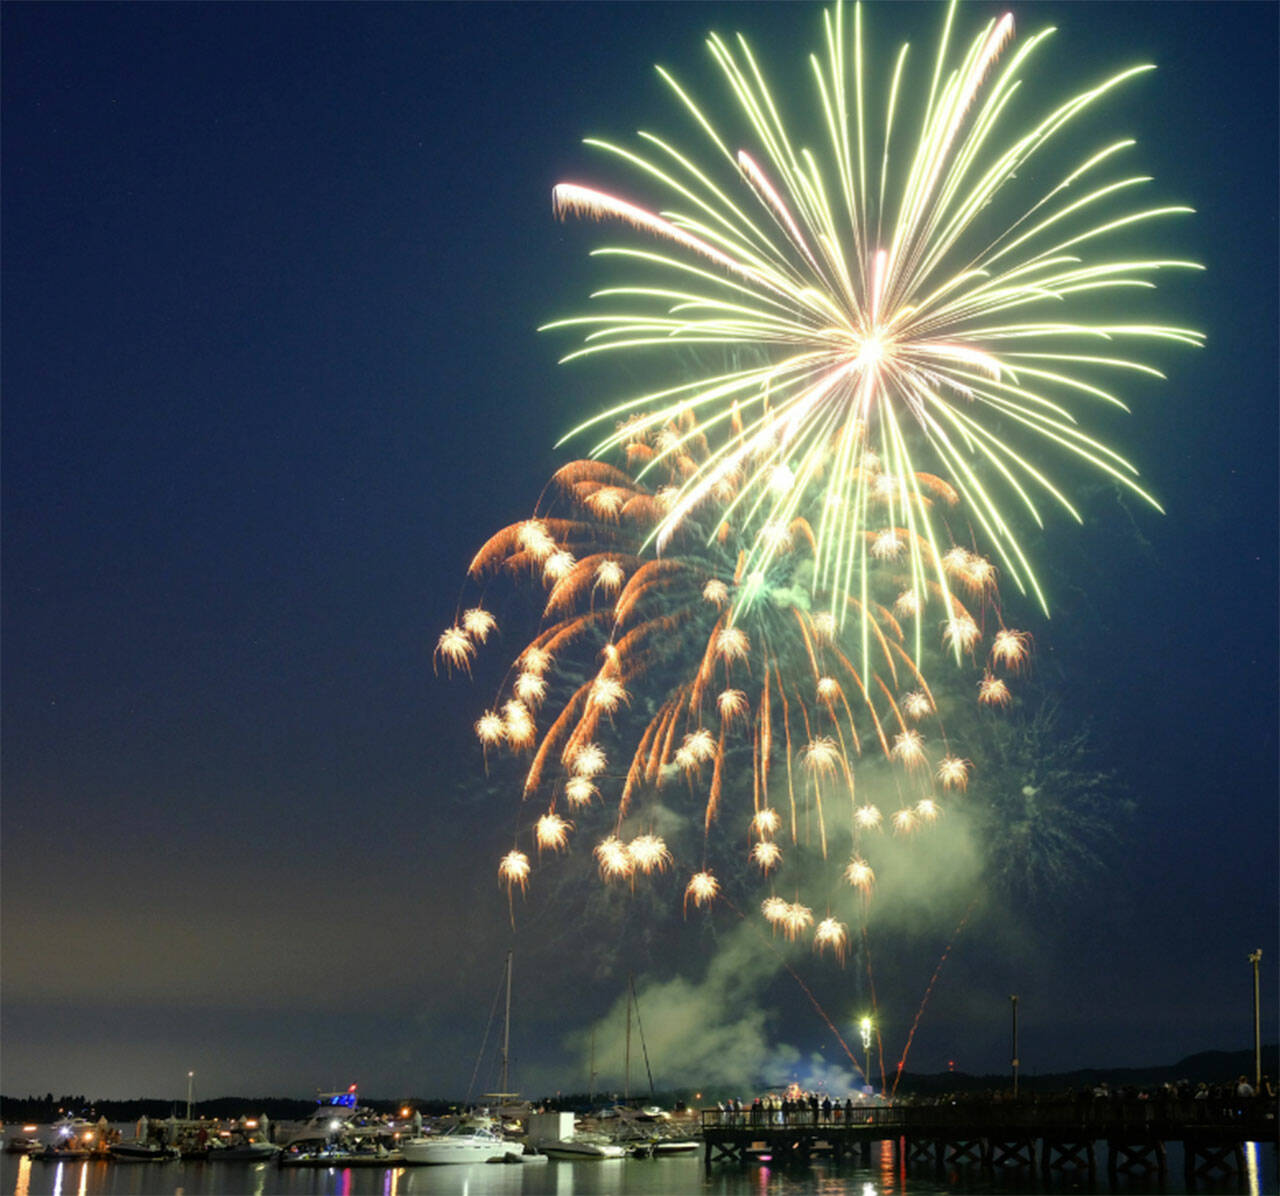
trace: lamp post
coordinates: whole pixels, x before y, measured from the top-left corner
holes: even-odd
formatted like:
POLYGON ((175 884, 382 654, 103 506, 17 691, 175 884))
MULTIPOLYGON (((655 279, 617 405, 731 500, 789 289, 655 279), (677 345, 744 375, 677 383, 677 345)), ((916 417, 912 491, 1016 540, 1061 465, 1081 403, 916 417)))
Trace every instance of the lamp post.
POLYGON ((1259 996, 1259 967, 1262 956, 1262 949, 1257 949, 1247 957, 1252 964, 1253 982, 1253 1015, 1254 1061, 1255 1065, 1254 1086, 1255 1092, 1260 1093, 1261 1089, 1260 1009, 1259 996))
POLYGON ((187 1121, 192 1120, 193 1096, 193 1087, 194 1071, 189 1070, 188 1075, 187 1109, 186 1114, 187 1121))
POLYGON ((1012 1053, 1011 1057, 1012 1085, 1013 1096, 1016 1101, 1018 1097, 1019 1073, 1020 1065, 1018 1043, 1018 995, 1010 995, 1012 1015, 1012 1053))
POLYGON ((872 1022, 870 1016, 864 1016, 860 1022, 860 1031, 862 1044, 864 1048, 864 1058, 865 1064, 864 1077, 867 1087, 871 1087, 870 1074, 870 1060, 869 1056, 871 1040, 872 1022))

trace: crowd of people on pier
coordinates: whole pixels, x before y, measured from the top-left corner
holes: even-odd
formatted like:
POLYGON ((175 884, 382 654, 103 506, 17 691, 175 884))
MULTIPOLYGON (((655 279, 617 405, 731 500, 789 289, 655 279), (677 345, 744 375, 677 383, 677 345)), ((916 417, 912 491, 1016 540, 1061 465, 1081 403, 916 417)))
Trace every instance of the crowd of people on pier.
POLYGON ((928 1095, 898 1094, 891 1103, 880 1095, 857 1094, 834 1100, 830 1094, 800 1091, 795 1085, 785 1092, 757 1096, 748 1103, 732 1097, 718 1101, 719 1124, 726 1126, 807 1126, 863 1123, 873 1118, 878 1107, 918 1108, 1000 1106, 1014 1104, 1029 1110, 1053 1108, 1086 1120, 1121 1117, 1125 1120, 1203 1122, 1275 1116, 1277 1088, 1268 1075, 1256 1086, 1244 1075, 1235 1080, 1212 1083, 1183 1080, 1143 1086, 1127 1084, 1113 1086, 1107 1081, 1060 1090, 1024 1090, 1016 1096, 1011 1089, 955 1091, 928 1095))
POLYGON ((822 1124, 835 1125, 852 1122, 857 1118, 865 1117, 867 1108, 883 1103, 876 1098, 854 1100, 850 1095, 843 1102, 831 1099, 830 1095, 813 1092, 789 1092, 781 1095, 773 1094, 756 1097, 748 1104, 733 1097, 719 1102, 721 1124, 750 1126, 761 1125, 822 1124))

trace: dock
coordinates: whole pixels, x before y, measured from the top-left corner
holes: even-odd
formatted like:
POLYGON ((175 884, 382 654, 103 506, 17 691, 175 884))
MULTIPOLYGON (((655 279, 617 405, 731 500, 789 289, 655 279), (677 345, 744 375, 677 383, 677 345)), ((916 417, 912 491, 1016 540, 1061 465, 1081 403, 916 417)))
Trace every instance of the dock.
POLYGON ((975 1166, 992 1172, 1015 1168, 1051 1176, 1071 1172, 1095 1178, 1104 1147, 1108 1176, 1151 1176, 1163 1180, 1167 1173, 1167 1143, 1182 1145, 1187 1187, 1246 1173, 1246 1143, 1278 1144, 1276 1103, 1260 1098, 1226 1101, 1095 1099, 1085 1098, 1013 1100, 959 1098, 952 1102, 855 1107, 851 1115, 836 1107, 826 1116, 807 1107, 784 1114, 769 1109, 701 1110, 705 1169, 765 1160, 774 1166, 806 1165, 815 1155, 870 1166, 873 1144, 886 1141, 894 1147, 896 1167, 930 1165, 940 1174, 950 1166, 975 1166))

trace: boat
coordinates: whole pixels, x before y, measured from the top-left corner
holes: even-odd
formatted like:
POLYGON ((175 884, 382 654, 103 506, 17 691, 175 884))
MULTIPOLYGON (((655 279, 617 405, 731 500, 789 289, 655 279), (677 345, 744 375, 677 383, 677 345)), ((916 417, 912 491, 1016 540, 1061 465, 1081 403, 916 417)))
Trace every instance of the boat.
POLYGON ((610 1135, 587 1124, 578 1124, 571 1112, 536 1113, 529 1118, 528 1143, 535 1149, 552 1158, 589 1159, 611 1159, 624 1157, 628 1152, 626 1147, 613 1141, 610 1135))
POLYGON ((701 1141, 695 1138, 657 1138, 650 1144, 649 1153, 655 1157, 695 1152, 703 1145, 701 1141))
POLYGON ((345 1167, 373 1166, 384 1167, 396 1165, 406 1161, 400 1149, 391 1149, 381 1142, 366 1140, 358 1144, 299 1142, 279 1152, 277 1162, 282 1167, 345 1167))
POLYGON ((489 1103, 479 1112, 466 1116, 450 1129, 442 1133, 415 1136, 403 1144, 404 1161, 409 1164, 464 1164, 498 1162, 521 1162, 540 1158, 535 1153, 527 1150, 524 1143, 503 1136, 504 1117, 511 1118, 510 1127, 514 1133, 517 1121, 526 1121, 531 1107, 518 1100, 519 1095, 509 1089, 509 1047, 513 952, 507 951, 502 983, 505 987, 505 1013, 500 1055, 501 1062, 499 1091, 484 1094, 482 1098, 489 1103), (488 1115, 491 1107, 497 1117, 488 1115))
POLYGON ((521 1161, 526 1152, 523 1143, 508 1140, 488 1125, 460 1125, 450 1132, 411 1139, 402 1145, 404 1160, 407 1164, 463 1164, 514 1161, 521 1161))
POLYGON ((625 1147, 610 1140, 607 1136, 587 1133, 575 1133, 571 1137, 559 1139, 541 1139, 536 1144, 539 1150, 548 1157, 578 1160, 607 1160, 624 1158, 628 1152, 625 1147))
POLYGON ((687 1122, 681 1123, 673 1120, 670 1113, 655 1106, 637 1110, 628 1106, 616 1105, 593 1124, 614 1142, 625 1147, 629 1153, 638 1157, 657 1157, 693 1152, 701 1147, 702 1143, 687 1122))
POLYGON ((94 1152, 91 1147, 72 1138, 49 1144, 38 1143, 28 1151, 28 1158, 33 1161, 54 1162, 80 1161, 91 1158, 94 1152))
POLYGON ((15 1154, 29 1154, 32 1150, 41 1148, 43 1144, 39 1138, 34 1135, 35 1125, 23 1126, 23 1133, 7 1138, 5 1146, 5 1152, 15 1154))
POLYGON ((85 1135, 93 1135, 99 1128, 98 1124, 83 1117, 66 1115, 53 1122, 51 1126, 56 1139, 72 1139, 85 1140, 85 1135))
POLYGON ((387 1146, 394 1140, 395 1130, 387 1118, 373 1110, 359 1105, 357 1085, 353 1084, 344 1091, 322 1092, 317 1095, 317 1107, 304 1123, 281 1123, 276 1126, 275 1139, 285 1148, 304 1145, 310 1150, 317 1145, 340 1144, 348 1146, 369 1141, 380 1142, 387 1146))
POLYGON ((227 1144, 208 1150, 207 1159, 229 1162, 256 1162, 273 1160, 282 1148, 273 1143, 246 1135, 227 1144))
POLYGON ((113 1160, 124 1162, 163 1162, 179 1158, 179 1153, 176 1148, 148 1140, 133 1139, 114 1143, 108 1147, 108 1153, 113 1160))

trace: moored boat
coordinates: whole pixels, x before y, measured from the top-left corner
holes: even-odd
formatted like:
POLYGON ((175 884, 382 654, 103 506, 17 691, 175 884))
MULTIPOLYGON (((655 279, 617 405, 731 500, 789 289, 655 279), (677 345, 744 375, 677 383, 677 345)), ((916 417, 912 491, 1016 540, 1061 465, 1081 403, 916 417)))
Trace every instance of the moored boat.
POLYGON ((664 1156, 697 1151, 703 1145, 700 1140, 693 1138, 658 1138, 651 1144, 650 1153, 655 1156, 664 1156))
POLYGON ((339 1143, 321 1144, 313 1142, 299 1142, 280 1151, 277 1160, 280 1167, 328 1167, 393 1166, 405 1161, 401 1150, 387 1148, 383 1143, 367 1142, 356 1145, 346 1145, 339 1143))
POLYGON ((114 1143, 107 1148, 112 1159, 123 1162, 163 1162, 179 1158, 179 1152, 176 1148, 148 1140, 133 1139, 114 1143))
POLYGON ((458 1127, 448 1133, 414 1138, 404 1143, 402 1149, 405 1163, 413 1164, 464 1164, 511 1160, 518 1161, 526 1153, 523 1143, 508 1140, 484 1125, 471 1128, 458 1127))
POLYGON ((26 1124, 21 1127, 21 1132, 5 1139, 5 1153, 20 1154, 29 1154, 31 1150, 42 1147, 42 1142, 36 1135, 38 1127, 34 1124, 26 1124))
POLYGON ((37 1142, 35 1146, 28 1151, 28 1156, 32 1161, 55 1162, 63 1162, 84 1160, 94 1156, 92 1148, 73 1139, 67 1141, 45 1144, 37 1142))
POLYGON ((245 1138, 208 1151, 207 1157, 211 1160, 230 1162, 247 1162, 270 1161, 281 1151, 281 1146, 262 1140, 245 1138))
POLYGON ((586 1160, 606 1160, 624 1158, 628 1152, 626 1148, 611 1141, 603 1135, 594 1135, 576 1134, 571 1137, 560 1139, 540 1139, 536 1144, 540 1151, 551 1158, 586 1160))
POLYGON ((359 1105, 357 1086, 353 1084, 345 1091, 319 1093, 317 1107, 304 1123, 277 1124, 275 1138, 283 1147, 300 1146, 311 1152, 317 1145, 379 1141, 388 1146, 394 1141, 395 1131, 387 1118, 371 1109, 359 1105))

